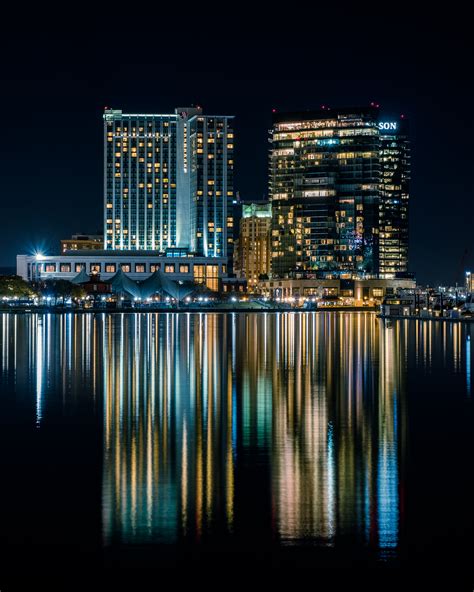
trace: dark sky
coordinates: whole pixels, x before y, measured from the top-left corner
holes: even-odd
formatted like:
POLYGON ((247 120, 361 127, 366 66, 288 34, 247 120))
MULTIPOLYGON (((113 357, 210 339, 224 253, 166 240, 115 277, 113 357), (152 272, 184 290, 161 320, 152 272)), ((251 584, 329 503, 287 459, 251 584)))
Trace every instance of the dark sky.
POLYGON ((112 9, 98 20, 85 12, 59 20, 56 14, 26 12, 3 19, 0 41, 2 121, 0 219, 0 266, 14 265, 15 255, 38 249, 57 253, 60 239, 75 233, 102 230, 102 113, 105 105, 131 112, 171 112, 177 105, 201 104, 206 112, 236 115, 236 188, 244 199, 261 198, 267 191, 267 131, 270 126, 272 107, 280 111, 316 108, 323 104, 338 106, 366 105, 375 99, 387 115, 406 114, 410 121, 412 140, 412 190, 410 230, 410 266, 422 283, 460 283, 465 268, 474 268, 473 159, 473 90, 470 54, 473 48, 462 15, 412 14, 399 7, 383 14, 363 4, 348 13, 338 4, 335 13, 297 9, 285 15, 276 5, 257 19, 254 13, 232 14, 230 5, 214 19, 201 9, 199 15, 177 10, 170 13, 112 9))

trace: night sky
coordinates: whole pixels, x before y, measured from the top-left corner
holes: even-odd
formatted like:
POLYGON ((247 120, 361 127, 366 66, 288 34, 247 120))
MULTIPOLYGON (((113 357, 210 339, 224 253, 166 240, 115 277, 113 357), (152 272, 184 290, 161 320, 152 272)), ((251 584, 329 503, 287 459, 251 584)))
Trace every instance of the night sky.
POLYGON ((303 11, 286 15, 276 6, 265 15, 231 14, 229 5, 216 19, 199 10, 199 15, 179 11, 167 13, 112 9, 97 21, 85 14, 59 22, 46 13, 4 19, 0 38, 2 127, 1 164, 0 266, 15 266, 15 255, 39 249, 49 253, 59 252, 59 240, 79 232, 102 232, 103 176, 102 116, 104 105, 130 112, 172 112, 175 106, 201 104, 207 113, 236 115, 236 189, 244 199, 261 199, 267 192, 267 139, 273 107, 279 111, 369 104, 377 100, 386 116, 405 114, 410 121, 412 141, 412 174, 410 222, 410 267, 420 282, 432 284, 462 282, 465 268, 474 268, 473 147, 472 139, 473 87, 469 54, 473 51, 461 16, 413 15, 400 8, 382 15, 366 7, 348 15, 340 4, 336 14, 303 11))

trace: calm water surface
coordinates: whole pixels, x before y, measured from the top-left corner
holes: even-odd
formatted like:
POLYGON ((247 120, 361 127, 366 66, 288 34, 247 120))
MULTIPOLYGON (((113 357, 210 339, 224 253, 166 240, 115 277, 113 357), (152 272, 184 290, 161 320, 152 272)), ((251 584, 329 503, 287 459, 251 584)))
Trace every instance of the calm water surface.
POLYGON ((448 570, 464 570, 472 561, 474 525, 474 395, 472 379, 474 327, 446 323, 399 321, 388 327, 371 313, 193 314, 165 314, 0 315, 0 420, 1 424, 0 569, 5 572, 26 560, 33 569, 51 557, 69 567, 157 566, 192 561, 247 561, 270 565, 421 567, 443 562, 448 570))

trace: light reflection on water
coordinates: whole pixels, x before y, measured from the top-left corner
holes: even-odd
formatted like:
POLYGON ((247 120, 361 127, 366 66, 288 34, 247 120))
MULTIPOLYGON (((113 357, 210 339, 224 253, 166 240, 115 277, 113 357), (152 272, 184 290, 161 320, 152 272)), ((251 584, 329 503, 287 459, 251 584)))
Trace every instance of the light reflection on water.
POLYGON ((0 315, 2 376, 14 376, 15 384, 34 387, 36 428, 42 429, 49 410, 59 406, 64 414, 72 414, 83 392, 95 401, 98 412, 103 414, 102 525, 103 545, 199 543, 216 537, 231 539, 236 533, 253 534, 243 517, 250 502, 263 522, 255 530, 283 546, 312 545, 335 548, 341 541, 377 550, 382 558, 396 557, 404 521, 407 404, 406 379, 409 363, 428 371, 436 363, 450 372, 465 374, 467 397, 471 389, 471 352, 469 331, 457 324, 402 321, 388 328, 371 313, 184 314, 0 315), (255 499, 249 496, 255 474, 255 499))

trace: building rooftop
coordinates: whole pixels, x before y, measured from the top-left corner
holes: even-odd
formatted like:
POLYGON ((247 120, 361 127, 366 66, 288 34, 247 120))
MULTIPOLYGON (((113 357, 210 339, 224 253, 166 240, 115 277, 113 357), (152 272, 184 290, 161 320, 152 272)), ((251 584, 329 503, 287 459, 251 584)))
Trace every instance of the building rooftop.
POLYGON ((175 109, 174 113, 126 113, 119 109, 112 109, 108 108, 104 109, 104 119, 109 120, 116 118, 114 117, 120 118, 125 117, 127 118, 132 117, 136 118, 159 117, 177 119, 181 116, 181 113, 189 111, 189 120, 195 117, 218 118, 234 118, 234 115, 214 114, 205 114, 201 107, 179 107, 175 109))
POLYGON ((357 117, 362 116, 372 116, 377 119, 379 116, 379 109, 374 106, 331 108, 327 107, 314 110, 310 110, 291 112, 273 112, 272 117, 273 123, 300 121, 315 119, 331 119, 341 115, 347 116, 352 115, 357 117))
POLYGON ((43 255, 42 258, 54 257, 73 256, 77 258, 88 257, 137 257, 182 258, 205 259, 226 259, 226 256, 218 257, 207 257, 203 255, 198 255, 186 253, 172 252, 166 253, 166 252, 147 250, 111 250, 95 249, 91 250, 87 249, 83 249, 79 250, 69 250, 59 254, 53 254, 43 255))

